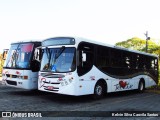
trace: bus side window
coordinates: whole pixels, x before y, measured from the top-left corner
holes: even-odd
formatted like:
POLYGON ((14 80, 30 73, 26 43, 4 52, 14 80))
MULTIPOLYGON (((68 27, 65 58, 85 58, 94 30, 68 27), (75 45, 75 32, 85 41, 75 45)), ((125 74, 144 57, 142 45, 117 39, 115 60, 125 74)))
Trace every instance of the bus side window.
POLYGON ((155 59, 155 70, 158 70, 158 59, 155 59))
POLYGON ((155 59, 152 59, 151 62, 151 69, 154 70, 155 68, 155 59))
POLYGON ((92 45, 88 43, 82 43, 80 44, 78 50, 79 48, 79 64, 77 68, 77 71, 79 76, 83 75, 91 70, 91 69, 93 65, 93 60, 94 62, 93 56, 94 50, 92 45))

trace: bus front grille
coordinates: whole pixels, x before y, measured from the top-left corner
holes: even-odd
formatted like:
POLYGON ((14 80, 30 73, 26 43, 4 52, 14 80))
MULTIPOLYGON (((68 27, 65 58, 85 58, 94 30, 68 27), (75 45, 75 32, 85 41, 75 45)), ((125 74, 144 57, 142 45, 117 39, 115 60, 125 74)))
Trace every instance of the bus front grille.
POLYGON ((43 83, 52 84, 60 84, 60 82, 52 82, 48 81, 50 82, 44 81, 43 82, 43 83))
POLYGON ((7 84, 14 85, 16 86, 17 84, 17 82, 15 81, 6 80, 7 84))
POLYGON ((58 87, 48 86, 43 86, 45 90, 53 91, 57 91, 58 93, 59 89, 58 87))

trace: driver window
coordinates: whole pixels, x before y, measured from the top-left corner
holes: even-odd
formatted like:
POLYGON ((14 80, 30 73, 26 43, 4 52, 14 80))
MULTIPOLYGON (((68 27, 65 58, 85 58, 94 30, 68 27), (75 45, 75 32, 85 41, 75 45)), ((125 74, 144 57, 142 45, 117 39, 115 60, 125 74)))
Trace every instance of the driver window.
POLYGON ((85 74, 90 71, 93 65, 94 59, 94 49, 93 44, 88 43, 84 42, 80 44, 78 48, 79 52, 79 64, 77 68, 78 75, 80 76, 85 74))

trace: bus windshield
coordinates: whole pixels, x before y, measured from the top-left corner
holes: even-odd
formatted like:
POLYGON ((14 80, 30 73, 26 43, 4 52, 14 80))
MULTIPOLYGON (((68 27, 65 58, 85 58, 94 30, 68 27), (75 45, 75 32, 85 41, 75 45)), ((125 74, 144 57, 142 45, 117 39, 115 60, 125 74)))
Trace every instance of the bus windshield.
POLYGON ((41 71, 45 71, 49 72, 47 71, 54 72, 70 72, 75 70, 76 62, 75 64, 76 59, 75 54, 75 48, 72 47, 68 48, 67 48, 63 46, 64 47, 58 48, 46 48, 42 50, 42 54, 41 67, 41 71))
POLYGON ((31 57, 31 56, 33 49, 33 44, 31 43, 25 43, 21 44, 12 44, 10 49, 8 53, 8 56, 5 62, 4 67, 11 68, 16 68, 25 69, 30 68, 30 63, 29 65, 31 57))

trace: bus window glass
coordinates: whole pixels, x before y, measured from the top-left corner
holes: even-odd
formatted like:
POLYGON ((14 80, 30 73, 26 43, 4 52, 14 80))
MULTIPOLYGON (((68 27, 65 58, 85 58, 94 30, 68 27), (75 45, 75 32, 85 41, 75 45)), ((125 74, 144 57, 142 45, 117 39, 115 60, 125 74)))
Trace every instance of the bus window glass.
POLYGON ((31 52, 33 48, 33 44, 22 44, 21 47, 21 51, 24 52, 31 52))
POLYGON ((58 72, 67 72, 74 71, 75 69, 76 64, 75 61, 76 57, 75 59, 75 48, 63 48, 65 49, 57 48, 45 48, 47 49, 43 49, 42 56, 41 67, 41 71, 45 71, 58 72))
POLYGON ((151 69, 154 69, 155 67, 155 60, 153 58, 151 61, 151 69))
POLYGON ((31 67, 29 65, 30 61, 33 48, 33 44, 29 43, 25 43, 27 44, 15 44, 11 45, 11 47, 9 51, 7 60, 5 62, 4 67, 19 68, 27 68, 31 67))
POLYGON ((83 75, 89 71, 90 71, 93 65, 94 59, 94 53, 93 55, 94 51, 94 48, 92 44, 89 44, 84 42, 80 44, 78 48, 79 52, 80 50, 79 55, 79 63, 81 64, 79 64, 77 69, 78 73, 79 76, 83 75), (86 55, 86 61, 81 60, 84 59, 82 57, 82 53, 85 53, 86 55))

